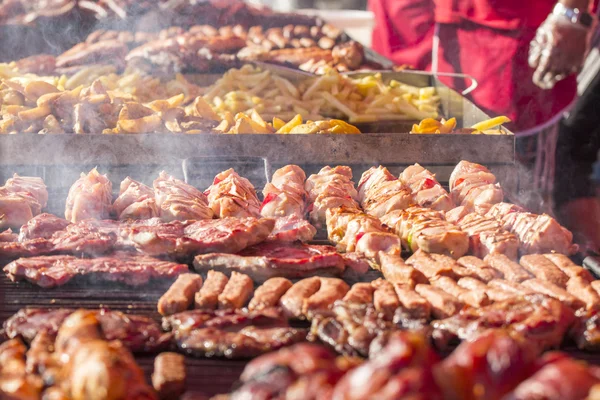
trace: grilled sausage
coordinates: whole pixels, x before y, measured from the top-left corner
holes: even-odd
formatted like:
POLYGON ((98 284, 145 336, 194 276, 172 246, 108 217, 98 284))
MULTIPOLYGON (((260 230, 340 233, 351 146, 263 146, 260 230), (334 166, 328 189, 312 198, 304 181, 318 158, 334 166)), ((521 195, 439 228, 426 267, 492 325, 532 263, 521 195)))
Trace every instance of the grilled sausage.
POLYGON ((249 304, 249 309, 258 311, 267 308, 277 306, 281 297, 293 286, 292 282, 285 278, 275 277, 267 280, 259 287, 255 290, 254 295, 249 304))
POLYGON ((160 354, 155 358, 154 365, 154 370, 152 376, 152 384, 161 399, 178 399, 185 391, 185 381, 186 377, 185 364, 185 357, 179 354, 170 352, 165 352, 160 354))
POLYGON ((192 304, 194 300, 194 294, 199 291, 202 285, 202 279, 199 275, 190 273, 180 274, 177 279, 158 301, 158 312, 164 316, 170 315, 187 310, 192 304))
POLYGON ((566 286, 568 278, 556 265, 547 258, 542 255, 536 254, 524 255, 520 260, 520 264, 531 273, 538 278, 554 284, 562 288, 566 286))
POLYGON ((296 283, 281 297, 280 302, 285 315, 289 318, 302 318, 303 316, 302 310, 304 302, 304 300, 308 298, 318 291, 321 285, 320 277, 312 277, 301 280, 296 283))
POLYGON ((462 309, 464 304, 458 299, 439 288, 429 285, 420 284, 415 287, 416 292, 427 300, 431 304, 432 310, 432 315, 437 319, 444 319, 456 314, 462 309))
POLYGON ((207 272, 207 277, 202 287, 195 297, 195 308, 206 310, 213 310, 217 308, 218 301, 218 297, 224 289, 228 281, 227 275, 217 271, 211 270, 207 272))
POLYGON ((252 280, 248 275, 240 273, 234 271, 222 292, 218 297, 218 309, 238 309, 244 306, 252 294, 254 289, 254 285, 252 280))

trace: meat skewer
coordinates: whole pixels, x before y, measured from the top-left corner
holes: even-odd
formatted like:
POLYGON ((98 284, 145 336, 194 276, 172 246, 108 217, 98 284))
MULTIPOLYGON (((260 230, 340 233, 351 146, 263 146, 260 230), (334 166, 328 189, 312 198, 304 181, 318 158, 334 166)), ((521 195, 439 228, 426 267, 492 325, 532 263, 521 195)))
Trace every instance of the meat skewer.
POLYGON ((158 310, 161 315, 170 315, 187 310, 193 303, 195 293, 199 291, 202 285, 202 279, 199 275, 188 273, 180 274, 177 279, 158 301, 158 310))
POLYGON ((153 189, 128 177, 121 182, 119 195, 113 204, 113 210, 118 220, 137 219, 147 219, 159 217, 160 213, 155 200, 155 195, 153 189))
POLYGON ((191 220, 209 219, 213 218, 213 211, 208 205, 208 201, 205 195, 200 191, 188 184, 167 174, 166 172, 162 171, 159 176, 153 183, 156 203, 159 208, 160 217, 164 221, 182 220, 180 221, 191 220))
POLYGON ((318 174, 311 175, 306 181, 305 188, 309 195, 309 199, 310 203, 309 208, 310 221, 317 227, 322 226, 326 221, 326 210, 339 207, 346 207, 350 209, 358 209, 357 198, 358 194, 352 181, 352 172, 350 168, 346 166, 337 166, 333 168, 327 166, 321 169, 318 174))
POLYGON ((420 249, 429 253, 436 253, 449 255, 454 258, 458 258, 466 254, 469 248, 469 236, 453 224, 445 220, 443 213, 436 211, 420 207, 410 207, 405 210, 399 210, 393 211, 381 217, 381 222, 392 229, 402 240, 402 244, 404 248, 414 252, 420 249))
POLYGON ((23 177, 15 174, 12 178, 8 179, 5 185, 0 188, 0 230, 11 227, 16 228, 21 226, 40 213, 42 209, 46 207, 48 198, 48 193, 45 184, 41 178, 33 177, 23 177))
POLYGON ((503 191, 499 184, 496 184, 496 177, 485 167, 481 165, 462 160, 464 161, 459 162, 451 174, 449 182, 451 195, 453 200, 456 205, 464 206, 470 212, 474 211, 484 213, 494 204, 503 201, 504 195, 503 191))
POLYGON ((253 186, 247 179, 239 176, 232 168, 215 176, 213 183, 206 191, 208 198, 209 205, 217 218, 232 217, 256 217, 260 215, 260 203, 253 186))
POLYGON ((539 215, 525 212, 521 209, 511 204, 503 203, 499 203, 490 208, 487 214, 488 217, 496 218, 502 223, 503 228, 515 234, 519 238, 520 246, 520 252, 523 254, 546 253, 554 252, 566 255, 573 254, 577 249, 577 245, 573 244, 573 236, 571 232, 562 226, 553 218, 548 215, 544 214, 539 215))
POLYGON ((213 310, 217 308, 219 295, 222 293, 228 282, 227 276, 220 272, 211 270, 208 271, 206 280, 200 290, 195 294, 195 308, 203 310, 213 310))
POLYGON ((246 304, 253 292, 254 286, 252 279, 247 275, 233 271, 230 277, 222 292, 218 296, 218 309, 238 309, 246 304))
POLYGON ((386 168, 381 166, 371 168, 362 174, 358 187, 359 191, 359 197, 361 205, 367 214, 380 218, 389 213, 396 210, 403 210, 414 204, 413 192, 401 181, 393 176, 386 168))
POLYGON ((519 241, 515 235, 505 230, 499 222, 495 218, 483 216, 475 212, 468 213, 465 207, 461 206, 446 213, 446 219, 456 225, 469 236, 469 253, 477 257, 482 258, 489 254, 503 254, 512 259, 516 259, 519 247, 519 241))
POLYGON ((277 306, 281 297, 293 286, 292 282, 287 279, 278 277, 274 277, 269 279, 256 289, 248 307, 249 310, 254 311, 252 310, 260 311, 264 309, 277 306))
POLYGON ((87 175, 82 173, 81 176, 70 188, 66 202, 65 215, 65 219, 74 223, 86 219, 108 219, 112 206, 112 184, 105 175, 100 175, 95 167, 87 175))
POLYGON ((306 176, 303 170, 299 167, 295 165, 288 165, 274 172, 271 182, 266 184, 263 190, 264 200, 261 206, 260 212, 263 217, 271 217, 276 218, 276 224, 270 238, 274 240, 294 241, 299 240, 304 242, 312 239, 316 233, 316 229, 305 219, 308 197, 308 193, 304 187, 306 176))
POLYGON ((417 163, 407 168, 400 174, 399 179, 403 183, 410 188, 414 196, 415 204, 438 211, 448 211, 454 207, 454 203, 447 192, 435 178, 435 175, 417 163))

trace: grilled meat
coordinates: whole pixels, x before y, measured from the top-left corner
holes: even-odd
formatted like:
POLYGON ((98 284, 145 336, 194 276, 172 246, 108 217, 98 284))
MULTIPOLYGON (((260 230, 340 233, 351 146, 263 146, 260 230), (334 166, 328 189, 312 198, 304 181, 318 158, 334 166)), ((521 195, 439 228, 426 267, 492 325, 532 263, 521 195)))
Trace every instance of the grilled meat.
POLYGON ((305 219, 308 197, 308 193, 304 187, 306 176, 303 170, 299 167, 295 165, 288 165, 277 170, 273 175, 271 182, 266 184, 263 190, 264 200, 259 211, 263 217, 272 217, 276 218, 276 224, 270 238, 272 240, 294 241, 299 240, 304 242, 312 239, 316 233, 316 229, 305 219))
POLYGON ((70 223, 69 221, 50 214, 44 213, 34 217, 21 227, 18 240, 19 242, 23 242, 34 239, 50 239, 56 232, 64 230, 70 223))
POLYGON ((305 317, 310 320, 317 314, 325 312, 330 309, 334 302, 343 298, 350 288, 346 282, 336 278, 325 278, 321 277, 319 290, 303 301, 302 312, 305 317))
POLYGON ((161 399, 170 399, 179 398, 185 391, 185 381, 186 377, 185 364, 185 357, 175 353, 165 352, 160 354, 155 358, 154 365, 154 370, 152 376, 152 384, 161 399))
POLYGON ((526 270, 539 279, 549 282, 564 288, 568 280, 568 276, 565 274, 548 259, 541 255, 527 255, 520 258, 520 263, 526 270))
POLYGON ((172 221, 167 223, 162 223, 154 219, 143 221, 136 223, 122 225, 119 230, 119 235, 124 242, 133 246, 140 252, 151 255, 162 255, 167 254, 179 256, 217 252, 227 252, 236 253, 247 247, 260 243, 268 237, 274 226, 274 219, 240 218, 230 217, 216 220, 207 219, 191 222, 172 221))
POLYGON ((3 229, 11 227, 15 228, 22 225, 41 212, 41 205, 37 199, 29 192, 14 192, 4 186, 0 188, 0 229, 3 229))
POLYGON ((8 264, 4 269, 10 279, 14 281, 24 279, 44 288, 49 288, 63 285, 75 277, 84 277, 94 282, 119 282, 129 285, 136 286, 148 284, 152 279, 172 279, 180 274, 188 271, 187 265, 161 260, 147 256, 124 253, 114 253, 116 254, 90 259, 86 259, 63 255, 22 258, 8 264))
POLYGON ((600 295, 594 289, 590 284, 590 282, 579 276, 575 276, 570 278, 567 282, 566 287, 567 292, 580 300, 584 303, 586 308, 590 310, 600 310, 600 295))
POLYGON ((26 348, 21 341, 17 339, 13 339, 5 342, 0 345, 0 397, 8 399, 21 399, 26 400, 39 398, 43 387, 43 383, 38 376, 27 374, 25 356, 26 348))
POLYGON ((440 212, 420 207, 410 207, 405 210, 396 210, 381 217, 381 222, 391 228, 395 233, 401 237, 403 247, 413 252, 421 249, 429 253, 434 253, 445 254, 457 258, 465 255, 469 248, 469 236, 452 223, 445 221, 444 214, 440 212))
POLYGON ((42 178, 36 177, 22 177, 15 173, 12 178, 9 178, 3 188, 12 193, 27 193, 36 199, 42 209, 47 206, 48 196, 47 188, 42 178))
POLYGON ((207 311, 195 310, 181 313, 163 319, 163 325, 172 329, 179 349, 191 355, 209 357, 214 356, 232 358, 248 358, 305 340, 306 334, 305 330, 290 328, 283 317, 279 314, 270 311, 245 313, 237 310, 227 310, 207 311))
POLYGON ((218 297, 218 309, 240 309, 245 305, 253 293, 254 285, 251 278, 247 275, 233 271, 228 281, 223 290, 218 297))
POLYGON ((446 213, 446 219, 454 223, 469 236, 469 250, 472 255, 482 258, 489 254, 504 254, 512 259, 516 259, 519 246, 519 241, 515 235, 505 230, 499 222, 494 218, 490 217, 486 217, 474 212, 470 213, 466 213, 466 208, 463 206, 446 213))
POLYGON ((575 312, 576 320, 568 335, 573 339, 573 340, 579 349, 589 351, 597 352, 600 348, 600 312, 593 310, 580 309, 575 312))
POLYGON ((217 218, 234 217, 256 217, 260 215, 260 203, 253 186, 247 179, 239 176, 232 168, 215 176, 213 183, 206 191, 210 207, 217 218))
POLYGON ((455 315, 460 312, 464 305, 463 302, 451 294, 437 286, 420 284, 415 287, 415 291, 431 305, 431 312, 434 317, 438 319, 448 318, 449 317, 455 315))
POLYGON ((504 228, 517 236, 520 242, 520 252, 523 254, 546 253, 556 252, 561 254, 568 255, 572 254, 577 251, 577 245, 573 245, 573 236, 571 232, 562 226, 553 218, 545 214, 540 215, 519 211, 509 204, 501 203, 492 207, 489 211, 487 215, 491 217, 496 218, 501 222, 504 228))
POLYGON ((503 274, 498 270, 491 267, 485 262, 477 257, 471 256, 465 256, 458 259, 457 262, 459 265, 475 273, 476 278, 484 282, 488 282, 493 279, 502 278, 503 274))
POLYGON ((321 285, 321 280, 317 277, 312 277, 303 279, 294 284, 291 288, 287 290, 285 294, 281 297, 279 302, 285 314, 288 318, 303 318, 303 311, 304 303, 307 299, 318 291, 321 285))
POLYGON ((296 241, 307 242, 313 239, 317 232, 316 228, 307 221, 307 220, 299 218, 295 215, 291 215, 286 217, 279 217, 275 219, 275 225, 268 240, 292 242, 296 241))
POLYGON ((105 175, 101 175, 94 167, 87 175, 82 173, 80 178, 70 188, 66 202, 65 215, 65 219, 74 223, 86 219, 108 219, 112 205, 112 184, 105 175))
POLYGON ((249 274, 255 282, 263 282, 268 279, 277 276, 289 278, 301 278, 316 275, 325 276, 323 275, 339 276, 344 272, 345 266, 344 260, 331 246, 310 245, 295 243, 266 242, 247 248, 236 255, 230 254, 214 253, 197 256, 194 260, 194 267, 197 271, 202 272, 213 269, 224 272, 235 271, 249 274))
POLYGON ((548 259, 566 275, 571 278, 575 277, 579 277, 589 282, 591 282, 595 280, 591 273, 586 269, 573 263, 568 257, 562 254, 552 253, 543 255, 548 259))
POLYGON ((414 200, 417 205, 439 211, 448 211, 454 207, 454 204, 448 193, 435 178, 435 175, 417 163, 405 169, 400 175, 398 179, 413 191, 414 200))
POLYGON ((373 300, 373 304, 376 310, 386 319, 391 321, 396 311, 400 306, 400 302, 394 288, 393 284, 380 278, 370 283, 374 287, 373 300))
POLYGON ((128 177, 121 182, 119 195, 113 204, 113 211, 119 220, 136 219, 147 219, 159 217, 159 211, 156 203, 153 189, 128 177))
POLYGON ((213 212, 208 205, 208 200, 204 194, 192 186, 184 182, 169 175, 163 171, 153 183, 156 204, 158 205, 161 219, 165 221, 182 220, 194 220, 209 219, 213 217, 213 212))
POLYGON ((504 328, 530 340, 542 349, 559 347, 565 334, 571 326, 575 319, 573 311, 559 301, 540 294, 520 296, 479 308, 465 307, 457 314, 449 318, 432 322, 434 335, 439 346, 444 347, 452 339, 472 340, 486 330, 490 328, 504 328))
POLYGON ((278 217, 295 216, 303 220, 305 215, 308 193, 304 187, 306 176, 303 170, 299 167, 295 165, 287 165, 274 172, 271 182, 266 184, 263 190, 264 200, 261 206, 260 212, 263 217, 278 217))
POLYGON ((194 296, 200 289, 202 285, 202 279, 199 275, 187 273, 182 273, 177 279, 159 300, 157 305, 159 313, 164 316, 173 314, 187 310, 194 303, 194 296))
POLYGON ((346 166, 337 166, 333 168, 328 166, 321 169, 318 174, 314 174, 308 177, 305 184, 305 188, 309 195, 310 204, 310 220, 318 227, 322 225, 326 220, 326 211, 330 208, 339 207, 343 206, 356 209, 359 205, 356 201, 358 194, 352 181, 352 172, 350 168, 346 166))
POLYGON ((451 195, 455 204, 463 206, 469 211, 485 212, 493 205, 503 201, 504 194, 502 189, 499 184, 496 184, 496 178, 488 169, 481 165, 462 160, 464 161, 459 162, 451 174, 449 183, 451 195))
POLYGON ((531 374, 535 369, 534 363, 539 353, 530 342, 510 332, 502 330, 490 330, 477 337, 472 341, 463 343, 454 350, 450 356, 434 367, 434 374, 436 381, 444 391, 444 398, 472 400, 479 399, 500 399, 518 385, 523 379, 531 374))
POLYGON ((574 310, 584 307, 585 303, 569 293, 564 289, 548 281, 537 279, 530 279, 522 282, 522 285, 534 291, 534 292, 543 294, 554 298, 560 301, 565 305, 572 308, 574 310))
POLYGON ((485 257, 484 261, 488 264, 493 268, 501 273, 506 280, 514 282, 521 282, 525 280, 529 279, 533 276, 529 272, 505 255, 501 254, 490 254, 485 257))
POLYGON ((281 298, 292 286, 292 282, 285 278, 279 277, 274 277, 267 280, 260 286, 256 289, 250 302, 248 307, 250 311, 261 311, 261 310, 277 306, 281 298))
POLYGON ((379 218, 393 211, 406 209, 414 203, 413 193, 403 182, 396 178, 384 167, 373 167, 363 173, 359 182, 359 197, 361 204, 366 213, 379 218))
POLYGON ((380 253, 379 255, 381 267, 381 271, 386 280, 395 284, 400 284, 413 287, 418 283, 428 283, 428 280, 424 274, 419 270, 405 263, 399 255, 388 255, 384 253, 380 253))
POLYGON ((362 304, 373 304, 373 296, 375 289, 370 283, 366 282, 360 282, 354 284, 347 293, 343 296, 343 301, 347 303, 362 304))
POLYGON ((489 300, 485 292, 479 291, 471 291, 459 286, 457 282, 450 278, 442 276, 431 281, 431 285, 440 289, 465 304, 474 307, 480 307, 489 304, 489 300))
POLYGON ((206 280, 200 290, 195 295, 195 308, 202 310, 213 310, 217 308, 219 296, 223 291, 228 282, 228 277, 222 273, 209 269, 206 280))

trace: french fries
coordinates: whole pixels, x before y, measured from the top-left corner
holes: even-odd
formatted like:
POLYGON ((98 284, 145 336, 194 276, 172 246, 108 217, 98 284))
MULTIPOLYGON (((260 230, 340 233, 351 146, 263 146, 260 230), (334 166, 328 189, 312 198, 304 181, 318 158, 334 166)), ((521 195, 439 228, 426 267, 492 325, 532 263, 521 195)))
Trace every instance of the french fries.
MULTIPOLYGON (((224 119, 216 129, 218 132, 229 134, 249 134, 247 133, 259 134, 361 134, 360 130, 352 125, 340 120, 307 121, 304 123, 302 118, 299 114, 286 123, 278 118, 274 118, 272 123, 267 123, 254 111, 251 116, 241 113, 236 114, 232 120, 224 119)), ((228 113, 228 118, 232 115, 228 113)))

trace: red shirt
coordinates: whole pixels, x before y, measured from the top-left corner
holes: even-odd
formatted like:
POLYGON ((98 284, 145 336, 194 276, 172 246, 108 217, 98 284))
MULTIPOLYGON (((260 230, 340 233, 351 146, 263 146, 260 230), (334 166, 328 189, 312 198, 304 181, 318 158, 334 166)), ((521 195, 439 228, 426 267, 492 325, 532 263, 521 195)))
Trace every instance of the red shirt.
POLYGON ((465 20, 490 28, 511 30, 521 28, 537 28, 546 18, 556 4, 556 0, 434 0, 435 4, 435 18, 438 23, 460 23, 465 20))

